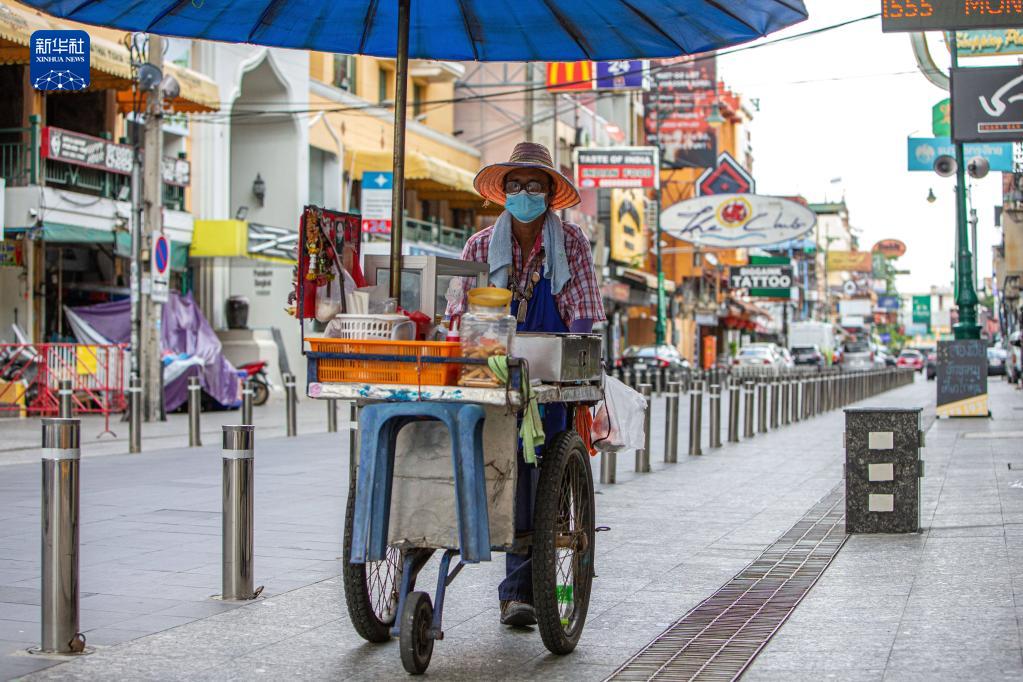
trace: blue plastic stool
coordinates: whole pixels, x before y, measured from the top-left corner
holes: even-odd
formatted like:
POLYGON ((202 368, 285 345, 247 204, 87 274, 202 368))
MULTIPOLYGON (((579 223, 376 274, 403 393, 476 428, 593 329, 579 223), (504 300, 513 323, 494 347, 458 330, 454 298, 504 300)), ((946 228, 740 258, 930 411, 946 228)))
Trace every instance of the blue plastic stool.
POLYGON ((402 403, 375 403, 361 408, 359 423, 361 442, 350 562, 382 561, 385 557, 388 537, 395 445, 398 432, 405 424, 422 420, 439 421, 447 425, 451 439, 457 517, 461 557, 463 562, 474 563, 491 560, 489 525, 482 440, 485 412, 481 406, 473 404, 434 402, 406 402, 402 403))

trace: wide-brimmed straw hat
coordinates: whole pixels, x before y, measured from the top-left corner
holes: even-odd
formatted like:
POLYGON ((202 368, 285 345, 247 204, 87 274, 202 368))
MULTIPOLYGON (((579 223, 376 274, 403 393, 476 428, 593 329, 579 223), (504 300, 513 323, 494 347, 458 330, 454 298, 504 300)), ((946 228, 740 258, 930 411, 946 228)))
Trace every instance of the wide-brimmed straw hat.
POLYGON ((491 164, 480 170, 474 180, 474 188, 485 198, 501 205, 505 204, 504 178, 507 173, 518 168, 534 168, 544 171, 551 177, 553 185, 552 192, 548 199, 548 207, 557 210, 574 206, 580 202, 578 191, 569 179, 555 168, 549 151, 544 145, 530 142, 521 142, 515 146, 508 162, 491 164))

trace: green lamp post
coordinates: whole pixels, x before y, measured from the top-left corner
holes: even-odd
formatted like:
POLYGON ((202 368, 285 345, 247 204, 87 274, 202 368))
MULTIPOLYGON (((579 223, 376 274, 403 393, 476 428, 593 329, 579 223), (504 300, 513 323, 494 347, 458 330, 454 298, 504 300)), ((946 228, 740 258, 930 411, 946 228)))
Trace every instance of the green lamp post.
MULTIPOLYGON (((980 326, 977 321, 977 309, 978 299, 974 286, 973 263, 968 236, 965 179, 966 173, 963 144, 959 142, 955 143, 956 166, 956 257, 955 280, 955 298, 960 320, 953 326, 954 339, 980 339, 980 326)), ((958 67, 958 59, 956 42, 953 38, 949 43, 953 70, 958 67)))

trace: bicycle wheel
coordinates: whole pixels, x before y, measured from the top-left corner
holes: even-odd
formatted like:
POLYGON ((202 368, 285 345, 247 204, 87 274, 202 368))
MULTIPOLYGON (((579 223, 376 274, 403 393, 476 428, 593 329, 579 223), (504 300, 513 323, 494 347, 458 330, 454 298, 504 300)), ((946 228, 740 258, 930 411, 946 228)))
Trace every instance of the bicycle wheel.
POLYGON ((588 454, 579 435, 573 431, 565 431, 556 435, 549 443, 544 452, 536 495, 533 536, 533 595, 538 625, 544 644, 550 652, 561 655, 569 653, 574 649, 581 635, 586 617, 594 569, 595 534, 594 529, 594 494, 588 454))
POLYGON ((355 503, 354 476, 349 488, 344 530, 342 565, 342 576, 347 608, 353 625, 358 634, 369 642, 379 643, 390 640, 390 629, 394 622, 397 613, 403 566, 401 551, 389 546, 384 560, 359 564, 350 562, 355 503))

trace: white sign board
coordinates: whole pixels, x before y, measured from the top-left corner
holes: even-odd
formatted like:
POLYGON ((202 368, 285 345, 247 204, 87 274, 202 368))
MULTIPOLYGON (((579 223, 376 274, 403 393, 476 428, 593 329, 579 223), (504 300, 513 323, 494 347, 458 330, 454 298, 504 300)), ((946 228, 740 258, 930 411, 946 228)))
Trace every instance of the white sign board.
POLYGON ((872 306, 871 299, 866 298, 858 299, 842 300, 838 302, 840 315, 844 316, 849 315, 860 316, 868 319, 872 314, 872 306))
POLYGON ((749 194, 722 194, 698 197, 677 203, 662 210, 661 225, 671 236, 706 247, 737 248, 771 246, 801 237, 811 230, 816 223, 816 214, 804 205, 787 199, 749 194))
POLYGON ((365 171, 363 175, 361 186, 360 204, 362 231, 366 233, 377 234, 390 234, 392 225, 392 206, 393 172, 375 172, 365 171))
POLYGON ((150 262, 151 268, 151 285, 150 296, 153 302, 163 303, 167 302, 169 293, 169 280, 171 255, 170 250, 170 242, 164 234, 158 234, 153 238, 150 262))

